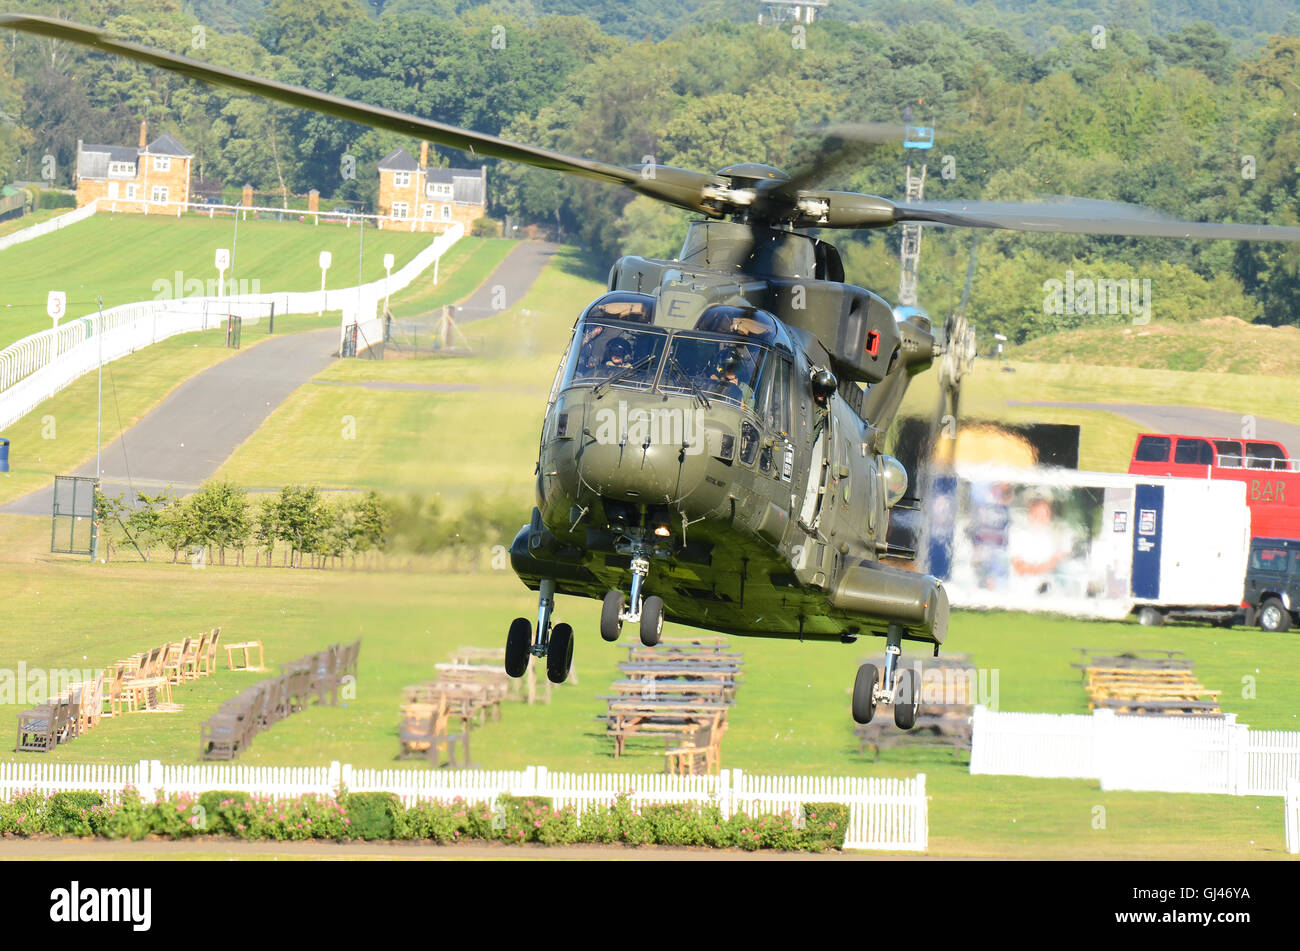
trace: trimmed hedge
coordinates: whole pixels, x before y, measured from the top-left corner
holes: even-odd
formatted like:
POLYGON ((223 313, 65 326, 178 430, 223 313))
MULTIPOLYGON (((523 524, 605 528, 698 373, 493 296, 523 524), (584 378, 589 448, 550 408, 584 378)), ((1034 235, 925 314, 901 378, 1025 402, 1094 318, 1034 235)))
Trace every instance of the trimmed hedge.
POLYGON ((229 836, 249 840, 426 840, 441 844, 467 840, 493 840, 511 843, 570 844, 612 843, 817 852, 843 848, 849 808, 837 803, 805 803, 801 822, 793 814, 748 816, 740 813, 725 820, 716 805, 678 804, 635 806, 624 796, 611 805, 593 807, 580 816, 573 806, 557 809, 548 798, 499 796, 495 808, 486 803, 420 801, 407 808, 393 793, 342 793, 337 796, 304 795, 288 800, 227 791, 161 796, 149 804, 129 787, 117 803, 107 803, 95 792, 25 793, 0 802, 0 835, 94 836, 138 840, 150 835, 179 839, 205 834, 229 836))

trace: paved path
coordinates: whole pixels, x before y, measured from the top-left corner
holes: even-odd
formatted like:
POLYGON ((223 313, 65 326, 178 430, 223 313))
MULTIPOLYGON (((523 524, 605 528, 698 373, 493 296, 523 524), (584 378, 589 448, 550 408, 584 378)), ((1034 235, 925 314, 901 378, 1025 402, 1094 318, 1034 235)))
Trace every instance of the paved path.
POLYGON ((557 246, 546 242, 526 241, 513 248, 498 267, 471 296, 455 308, 454 319, 458 324, 483 319, 519 303, 545 267, 559 250, 557 246))
MULTIPOLYGON (((1206 408, 1149 404, 1033 401, 1008 401, 1008 405, 1106 411, 1127 417, 1149 432, 1231 437, 1241 433, 1243 422, 1242 414, 1206 408)), ((1255 429, 1257 438, 1282 442, 1293 457, 1300 455, 1300 425, 1259 416, 1255 416, 1255 429)))
MULTIPOLYGON (((288 396, 330 363, 339 343, 337 327, 270 338, 202 372, 183 383, 119 439, 103 448, 101 487, 110 496, 123 492, 128 503, 137 489, 158 490, 171 486, 179 492, 190 491, 209 478, 288 396)), ((476 320, 498 312, 502 296, 507 307, 518 303, 559 248, 542 242, 524 242, 514 248, 457 313, 457 320, 476 320)), ((0 512, 49 516, 52 509, 53 484, 0 507, 0 512)), ((373 388, 454 391, 469 387, 452 384, 373 383, 373 388)), ((94 458, 71 474, 94 477, 94 458)))
MULTIPOLYGON (((124 491, 132 501, 132 488, 155 490, 171 485, 180 492, 195 488, 225 461, 295 389, 329 364, 338 345, 338 329, 328 328, 267 339, 211 367, 183 383, 120 438, 103 448, 101 487, 110 497, 124 491)), ((52 486, 48 486, 0 508, 3 512, 48 515, 52 507, 52 486)), ((94 459, 72 473, 83 476, 95 476, 94 459)), ((111 413, 111 393, 106 393, 106 413, 111 413)))

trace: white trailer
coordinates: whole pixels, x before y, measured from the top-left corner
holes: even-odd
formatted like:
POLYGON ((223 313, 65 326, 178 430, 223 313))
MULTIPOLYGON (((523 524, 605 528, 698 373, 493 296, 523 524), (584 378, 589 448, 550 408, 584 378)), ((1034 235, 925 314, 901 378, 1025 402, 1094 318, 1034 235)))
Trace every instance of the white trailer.
POLYGON ((1225 480, 1191 480, 1060 469, 959 465, 947 499, 932 499, 928 511, 954 513, 946 525, 931 525, 931 569, 942 568, 952 605, 959 607, 1025 610, 1115 619, 1137 612, 1144 624, 1161 624, 1165 618, 1199 618, 1228 624, 1239 611, 1249 550, 1250 518, 1244 484, 1225 480))

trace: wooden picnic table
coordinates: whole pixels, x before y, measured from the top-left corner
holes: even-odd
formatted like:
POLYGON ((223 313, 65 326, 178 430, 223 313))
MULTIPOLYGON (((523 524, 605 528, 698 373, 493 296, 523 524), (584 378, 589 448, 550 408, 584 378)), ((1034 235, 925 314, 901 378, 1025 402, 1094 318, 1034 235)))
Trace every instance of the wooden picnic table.
POLYGON ((671 647, 647 647, 637 644, 628 646, 628 662, 708 663, 733 663, 739 665, 743 660, 743 651, 699 650, 671 647))
POLYGON ((658 677, 637 680, 631 679, 614 681, 611 686, 621 697, 676 695, 707 697, 730 704, 734 699, 727 696, 729 687, 725 682, 700 680, 679 680, 658 677))
POLYGON ((724 697, 733 697, 741 675, 740 668, 733 666, 679 665, 637 662, 619 664, 619 669, 627 675, 626 679, 643 682, 652 681, 656 683, 687 682, 715 682, 724 685, 724 697))
POLYGON ((607 734, 615 739, 615 758, 621 756, 627 736, 643 732, 689 734, 703 726, 708 726, 717 731, 724 729, 727 709, 726 704, 704 703, 687 703, 665 700, 648 702, 611 699, 606 715, 596 717, 606 722, 607 734))
POLYGON ((227 652, 228 670, 240 669, 252 671, 264 671, 263 643, 259 640, 232 643, 228 642, 223 645, 227 652), (235 668, 233 657, 235 650, 242 650, 244 662, 241 668, 235 668), (256 667, 251 666, 250 652, 255 647, 258 654, 258 663, 256 667))

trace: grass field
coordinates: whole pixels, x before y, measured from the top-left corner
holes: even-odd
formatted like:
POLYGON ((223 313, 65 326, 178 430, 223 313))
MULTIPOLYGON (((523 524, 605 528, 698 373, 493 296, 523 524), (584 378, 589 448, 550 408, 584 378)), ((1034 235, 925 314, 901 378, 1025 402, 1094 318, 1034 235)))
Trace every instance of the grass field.
POLYGON ((531 504, 536 448, 546 397, 578 307, 601 292, 601 285, 569 273, 570 261, 561 256, 516 307, 490 319, 465 326, 478 354, 474 357, 335 362, 289 398, 219 471, 220 476, 245 485, 275 485, 297 480, 332 488, 373 487, 388 491, 434 492, 454 501, 473 494, 519 498, 521 525, 531 504), (368 382, 468 387, 460 390, 366 389, 368 382), (351 417, 356 426, 344 429, 344 418, 351 417))
POLYGON ((44 222, 56 217, 74 210, 67 208, 58 208, 56 209, 39 209, 22 217, 6 220, 0 223, 0 237, 13 233, 44 222))
MULTIPOLYGON (((262 638, 270 667, 335 641, 363 637, 356 699, 338 708, 312 708, 259 735, 242 764, 310 765, 335 759, 361 766, 421 768, 395 762, 400 687, 431 675, 435 664, 461 645, 497 646, 508 617, 531 612, 535 599, 508 573, 352 572, 122 563, 105 566, 38 554, 49 533, 45 519, 0 515, 0 567, 6 578, 7 622, 0 634, 0 655, 33 668, 95 667, 158 643, 221 623, 225 638, 262 638)), ((844 646, 736 640, 745 653, 745 677, 723 746, 724 764, 756 772, 895 776, 926 772, 932 797, 931 841, 934 854, 1028 856, 1159 855, 1261 857, 1280 851, 1280 803, 1272 799, 1100 792, 1095 783, 972 776, 947 753, 887 749, 877 764, 858 754, 847 706, 854 666, 881 642, 844 646), (1105 805, 1109 819, 1104 834, 1091 826, 1094 805, 1105 805)), ((971 653, 1000 709, 1069 712, 1087 710, 1073 646, 1177 647, 1196 660, 1199 679, 1223 693, 1223 705, 1256 728, 1296 728, 1294 698, 1300 688, 1300 639, 1194 627, 1153 629, 1014 614, 959 613, 953 620, 949 648, 971 653), (1241 698, 1244 676, 1258 677, 1254 700, 1241 698)), ((551 705, 507 704, 501 720, 474 731, 473 758, 485 768, 512 768, 540 762, 554 769, 651 772, 662 770, 662 740, 630 740, 626 755, 617 761, 597 719, 625 649, 596 638, 597 603, 561 597, 557 613, 578 629, 577 683, 555 688, 551 705)), ((122 716, 48 755, 52 761, 127 762, 146 757, 174 763, 197 762, 199 722, 260 675, 222 670, 213 677, 175 690, 182 713, 122 716)), ((12 736, 18 707, 4 707, 0 728, 12 736)))
POLYGON ((217 248, 233 249, 233 267, 226 277, 249 282, 244 289, 267 291, 313 291, 320 288, 319 252, 329 250, 334 258, 327 278, 330 288, 357 284, 359 252, 364 252, 363 282, 384 277, 383 254, 394 253, 398 269, 433 240, 433 235, 366 228, 261 220, 240 221, 236 241, 233 218, 209 220, 198 215, 176 218, 127 214, 98 213, 82 223, 5 250, 0 256, 0 347, 51 325, 45 311, 48 291, 66 291, 69 315, 79 317, 95 311, 97 295, 103 295, 104 306, 205 292, 208 280, 215 282, 214 254, 217 248), (204 291, 184 288, 190 281, 203 281, 204 291))
MULTIPOLYGON (((108 566, 48 555, 48 519, 0 515, 0 574, 5 580, 6 623, 0 626, 2 667, 99 667, 130 653, 219 624, 227 638, 262 638, 270 667, 336 641, 363 638, 356 698, 337 708, 312 708, 264 732, 240 763, 312 766, 335 759, 361 766, 421 768, 395 762, 400 688, 432 675, 433 665, 461 645, 500 646, 510 617, 532 614, 537 600, 507 571, 450 571, 431 562, 371 571, 211 567, 118 561, 108 566)), ((1269 858, 1282 856, 1282 810, 1278 799, 1101 792, 1095 782, 970 776, 964 764, 939 751, 886 749, 877 764, 858 754, 847 705, 855 666, 883 642, 835 646, 737 639, 747 670, 723 745, 723 765, 760 772, 929 777, 931 853, 956 856, 1049 857, 1269 858), (1105 806, 1106 828, 1095 829, 1096 806, 1105 806)), ((518 499, 521 523, 531 502, 537 433, 547 391, 576 310, 600 290, 600 283, 576 276, 571 252, 552 265, 520 306, 468 328, 479 354, 469 358, 336 362, 291 397, 227 463, 220 474, 252 486, 303 480, 334 488, 360 486, 437 492, 451 499, 475 493, 518 499), (374 382, 461 385, 468 390, 372 390, 374 382), (354 416, 356 439, 342 440, 342 416, 354 416)), ((1181 649, 1208 688, 1222 690, 1222 706, 1256 729, 1299 729, 1300 638, 1242 630, 1089 622, 1024 614, 957 612, 947 647, 971 655, 1000 710, 1086 712, 1075 647, 1181 649)), ((501 720, 473 732, 473 759, 486 768, 544 764, 554 769, 662 771, 662 741, 632 741, 619 761, 597 720, 625 650, 596 638, 598 604, 561 597, 557 614, 576 628, 578 684, 556 688, 551 705, 507 704, 501 720)), ((1271 381, 1242 376, 1023 364, 1013 376, 981 364, 963 397, 971 413, 1008 413, 1007 398, 1192 402, 1232 409, 1263 398, 1271 381)), ((176 690, 182 713, 117 717, 47 757, 68 762, 198 761, 199 723, 261 674, 224 671, 176 690)), ((197 337, 182 337, 152 373, 138 373, 140 406, 181 381, 180 359, 219 360, 197 337)), ((488 242, 442 264, 468 286, 502 246, 488 242)), ((1129 438, 1120 427, 1095 436, 1085 427, 1085 452, 1104 461, 1109 443, 1129 438)), ((928 412, 935 395, 924 375, 909 400, 928 412)), ((0 729, 13 734, 19 706, 0 707, 0 729)), ((85 425, 85 397, 54 414, 69 414, 85 425)), ((1050 411, 1025 410, 1036 419, 1052 418, 1050 411)))
MULTIPOLYGON (((55 475, 69 473, 94 455, 97 390, 96 374, 85 375, 1 434, 11 441, 10 472, 0 474, 0 505, 50 483, 55 475)), ((106 366, 104 378, 103 443, 108 445, 186 379, 235 353, 225 348, 222 331, 177 335, 106 366)), ((442 261, 439 285, 425 285, 422 280, 394 298, 394 304, 415 300, 454 301, 466 297, 509 249, 479 238, 463 238, 442 261)), ((302 315, 276 317, 276 335, 337 325, 340 316, 336 313, 322 316, 302 315)), ((245 349, 266 338, 264 325, 250 326, 242 338, 245 349)))

